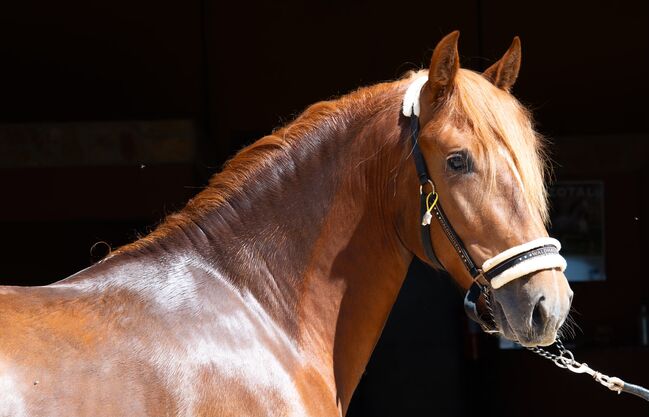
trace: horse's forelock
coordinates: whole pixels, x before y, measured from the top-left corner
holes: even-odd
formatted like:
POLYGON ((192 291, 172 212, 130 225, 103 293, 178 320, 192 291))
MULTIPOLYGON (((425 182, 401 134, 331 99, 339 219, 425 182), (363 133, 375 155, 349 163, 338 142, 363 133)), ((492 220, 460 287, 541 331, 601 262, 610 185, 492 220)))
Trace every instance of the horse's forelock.
POLYGON ((486 173, 486 195, 492 195, 496 184, 497 162, 500 150, 504 149, 509 155, 516 169, 523 185, 523 195, 530 207, 539 214, 543 222, 547 222, 548 216, 547 193, 545 183, 548 167, 543 138, 534 130, 530 113, 509 93, 494 86, 480 74, 462 68, 455 78, 454 85, 440 110, 440 117, 457 125, 461 128, 469 129, 475 138, 477 156, 481 161, 486 173))

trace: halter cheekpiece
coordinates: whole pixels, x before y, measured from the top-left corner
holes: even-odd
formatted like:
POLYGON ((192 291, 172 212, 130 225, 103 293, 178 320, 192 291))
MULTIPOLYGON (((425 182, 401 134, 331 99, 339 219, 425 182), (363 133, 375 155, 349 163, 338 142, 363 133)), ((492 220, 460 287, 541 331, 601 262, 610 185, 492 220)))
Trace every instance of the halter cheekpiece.
POLYGON ((430 225, 433 217, 436 218, 445 234, 459 256, 474 281, 465 295, 464 305, 467 315, 482 326, 486 332, 499 332, 492 318, 482 316, 478 311, 477 304, 481 296, 488 297, 489 289, 496 289, 516 279, 540 270, 558 268, 562 271, 566 270, 567 262, 559 253, 561 246, 558 240, 547 237, 542 237, 508 249, 485 261, 481 268, 474 262, 462 241, 453 228, 443 210, 434 183, 428 173, 426 163, 418 143, 420 104, 419 98, 421 89, 427 81, 427 76, 420 76, 411 82, 404 96, 402 113, 411 120, 412 153, 420 185, 421 238, 426 256, 437 269, 446 270, 434 252, 430 232, 430 225), (430 187, 431 192, 424 192, 425 187, 430 187))

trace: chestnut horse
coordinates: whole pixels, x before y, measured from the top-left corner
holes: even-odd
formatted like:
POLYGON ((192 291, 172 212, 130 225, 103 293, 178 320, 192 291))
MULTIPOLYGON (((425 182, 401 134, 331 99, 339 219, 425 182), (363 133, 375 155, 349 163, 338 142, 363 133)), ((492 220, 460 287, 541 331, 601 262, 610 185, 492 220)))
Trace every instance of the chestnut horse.
MULTIPOLYGON (((413 104, 418 110, 418 145, 444 211, 471 257, 480 265, 509 248, 547 236, 545 225, 547 215, 542 142, 534 132, 529 115, 509 92, 520 67, 520 44, 517 38, 503 57, 483 74, 458 68, 457 31, 439 41, 428 71, 413 72, 399 80, 363 88, 336 100, 314 104, 293 122, 240 151, 183 210, 170 216, 150 235, 117 250, 102 261, 66 279, 44 287, 0 287, 0 415, 5 416, 195 416, 344 415, 414 256, 430 263, 420 231, 420 186, 412 156, 410 119, 401 112, 404 95, 415 82, 420 86, 413 104)), ((559 266, 538 269, 491 289, 494 323, 504 336, 528 346, 551 344, 566 317, 572 294, 559 266)), ((439 223, 433 220, 428 237, 444 269, 466 290, 474 282, 439 223)))

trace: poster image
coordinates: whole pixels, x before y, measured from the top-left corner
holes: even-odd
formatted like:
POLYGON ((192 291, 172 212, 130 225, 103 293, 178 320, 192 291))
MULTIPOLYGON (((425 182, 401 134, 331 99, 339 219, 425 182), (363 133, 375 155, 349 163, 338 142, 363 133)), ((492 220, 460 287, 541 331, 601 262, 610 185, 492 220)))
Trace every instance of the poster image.
POLYGON ((606 279, 605 268, 604 227, 604 183, 597 181, 574 181, 572 182, 556 182, 549 190, 551 209, 551 222, 550 235, 558 239, 562 245, 561 253, 569 264, 565 273, 570 281, 597 281, 606 279))

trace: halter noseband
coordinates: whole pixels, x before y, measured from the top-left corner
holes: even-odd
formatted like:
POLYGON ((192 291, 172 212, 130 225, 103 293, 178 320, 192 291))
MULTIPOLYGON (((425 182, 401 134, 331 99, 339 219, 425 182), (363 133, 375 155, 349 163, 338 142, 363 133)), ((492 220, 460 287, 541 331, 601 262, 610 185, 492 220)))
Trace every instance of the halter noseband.
POLYGON ((419 97, 421 89, 427 80, 427 76, 421 76, 412 82, 405 94, 402 113, 411 120, 412 153, 420 186, 421 237, 425 254, 436 269, 446 270, 434 252, 430 232, 430 224, 433 217, 437 219, 443 231, 459 256, 463 264, 473 279, 472 283, 465 296, 464 303, 465 311, 470 318, 478 323, 487 332, 499 332, 492 318, 484 318, 478 311, 477 304, 481 295, 488 297, 489 289, 497 289, 509 282, 526 275, 544 269, 560 268, 563 272, 568 264, 559 253, 561 245, 556 239, 544 237, 510 248, 485 261, 481 268, 474 262, 463 243, 448 220, 442 208, 433 182, 428 173, 426 163, 418 143, 420 106, 419 97), (428 184, 432 190, 428 193, 422 192, 428 184))

